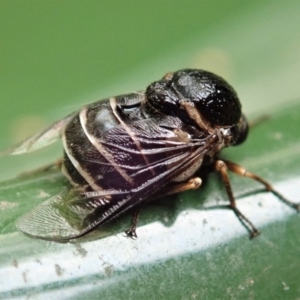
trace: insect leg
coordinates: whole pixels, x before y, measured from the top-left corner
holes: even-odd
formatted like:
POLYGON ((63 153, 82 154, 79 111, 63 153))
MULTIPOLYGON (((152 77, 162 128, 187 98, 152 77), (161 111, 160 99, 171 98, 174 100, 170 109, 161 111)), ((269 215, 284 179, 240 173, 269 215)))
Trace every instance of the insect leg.
MULTIPOLYGON (((198 177, 194 177, 196 178, 192 178, 185 182, 175 183, 168 185, 159 191, 159 193, 155 195, 150 199, 153 200, 164 197, 168 195, 174 194, 188 190, 192 189, 196 189, 200 187, 202 180, 198 177)), ((131 225, 129 229, 125 231, 126 235, 134 239, 137 238, 136 230, 139 217, 141 209, 141 205, 138 205, 136 209, 133 216, 131 225)))
POLYGON ((155 195, 152 199, 156 199, 164 197, 170 195, 179 193, 185 191, 193 189, 197 189, 201 186, 202 182, 201 178, 197 177, 193 178, 192 178, 185 182, 181 182, 175 183, 168 185, 159 191, 159 195, 155 195))
POLYGON ((229 198, 230 204, 230 206, 234 212, 248 230, 250 233, 250 238, 252 238, 260 234, 259 230, 255 227, 249 219, 242 214, 240 210, 236 207, 236 203, 235 200, 228 175, 227 168, 227 162, 220 160, 216 160, 215 163, 215 169, 219 172, 220 172, 222 179, 226 189, 227 194, 229 198))
POLYGON ((18 175, 18 177, 23 178, 29 177, 42 174, 43 173, 47 172, 54 169, 61 169, 62 163, 62 159, 60 159, 55 162, 38 168, 27 172, 22 172, 22 173, 18 175))
POLYGON ((269 116, 267 115, 264 115, 260 116, 249 122, 249 127, 252 128, 250 127, 255 127, 260 124, 268 120, 269 118, 269 116))
POLYGON ((136 231, 137 225, 139 218, 139 217, 141 210, 141 205, 138 205, 134 213, 131 224, 130 228, 127 230, 125 232, 127 236, 133 239, 136 239, 137 237, 136 231))
POLYGON ((300 212, 300 205, 299 203, 295 203, 291 201, 286 198, 280 193, 273 188, 271 184, 262 178, 255 174, 246 170, 246 169, 239 165, 235 163, 228 161, 224 161, 229 170, 236 174, 240 176, 247 177, 259 182, 263 185, 265 186, 266 190, 272 193, 276 196, 282 201, 299 212, 300 212))

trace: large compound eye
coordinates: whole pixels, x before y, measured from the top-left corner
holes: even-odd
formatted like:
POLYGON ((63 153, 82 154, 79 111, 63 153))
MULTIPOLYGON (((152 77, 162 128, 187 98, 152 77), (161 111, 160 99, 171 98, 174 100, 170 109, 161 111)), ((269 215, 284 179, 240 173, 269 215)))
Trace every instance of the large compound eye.
POLYGON ((234 141, 232 144, 234 146, 242 144, 246 139, 248 135, 249 130, 249 126, 246 118, 242 113, 242 116, 238 124, 237 124, 232 128, 232 132, 234 141))

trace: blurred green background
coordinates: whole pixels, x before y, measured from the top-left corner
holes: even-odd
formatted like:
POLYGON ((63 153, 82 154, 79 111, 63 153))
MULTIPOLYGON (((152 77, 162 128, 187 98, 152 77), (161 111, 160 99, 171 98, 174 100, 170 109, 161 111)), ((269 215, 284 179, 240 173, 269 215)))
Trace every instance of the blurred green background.
MULTIPOLYGON (((109 96, 141 89, 167 72, 189 67, 208 69, 225 77, 237 90, 243 103, 245 113, 250 116, 269 112, 283 103, 290 102, 298 98, 299 62, 300 51, 298 14, 300 4, 295 1, 195 1, 9 1, 0 1, 0 69, 0 96, 2 107, 0 133, 2 149, 17 142, 85 104, 109 96)), ((23 159, 14 158, 26 170, 28 166, 23 159)), ((41 160, 34 155, 36 163, 31 159, 30 164, 39 165, 41 160)), ((7 162, 8 173, 0 174, 0 179, 11 174, 7 162)))
MULTIPOLYGON (((142 89, 168 72, 189 67, 206 69, 217 73, 227 79, 236 89, 242 102, 245 114, 251 119, 269 113, 271 119, 255 128, 247 143, 239 148, 226 150, 225 156, 272 180, 292 199, 299 200, 300 136, 299 130, 300 110, 300 40, 299 1, 120 1, 0 1, 0 99, 1 103, 0 134, 0 148, 8 147, 87 103, 110 96, 142 89)), ((117 233, 126 230, 130 215, 104 229, 104 238, 66 245, 30 239, 16 232, 14 222, 16 218, 45 198, 58 192, 66 181, 56 172, 39 177, 5 182, 0 185, 0 298, 29 296, 35 299, 71 298, 84 299, 138 299, 142 297, 152 299, 294 299, 300 298, 299 229, 299 218, 274 197, 261 195, 240 200, 243 211, 255 224, 263 226, 263 235, 249 243, 246 231, 229 210, 203 210, 204 203, 221 203, 227 197, 213 174, 203 189, 186 193, 150 206, 142 216, 137 241, 132 241, 117 233), (146 229, 158 220, 160 226, 146 229)), ((61 144, 45 150, 18 157, 0 157, 1 181, 61 157, 61 144)), ((258 186, 248 181, 233 178, 234 190, 239 195, 256 190, 258 186)))

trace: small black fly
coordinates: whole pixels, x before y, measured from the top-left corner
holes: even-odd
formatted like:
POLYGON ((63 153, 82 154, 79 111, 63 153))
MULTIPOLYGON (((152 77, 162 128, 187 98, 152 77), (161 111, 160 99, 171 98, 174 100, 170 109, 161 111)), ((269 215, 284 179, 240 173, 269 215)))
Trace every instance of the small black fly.
POLYGON ((242 176, 251 178, 263 184, 266 189, 299 211, 299 205, 291 202, 279 193, 265 180, 232 162, 221 160, 217 155, 223 148, 244 143, 248 133, 248 123, 241 109, 241 104, 234 89, 220 77, 207 71, 192 69, 186 69, 167 74, 160 80, 153 82, 143 91, 113 97, 87 105, 59 121, 10 150, 10 154, 19 154, 32 151, 46 146, 61 138, 64 149, 64 155, 60 163, 63 172, 73 187, 54 196, 27 213, 17 221, 17 226, 20 231, 34 237, 53 240, 66 240, 79 237, 113 219, 131 208, 136 207, 131 227, 126 232, 129 237, 136 237, 136 228, 141 205, 149 200, 191 189, 196 189, 201 186, 201 178, 195 176, 196 171, 208 164, 219 172, 224 183, 231 207, 249 231, 252 238, 260 232, 240 211, 237 207, 228 176, 228 170, 242 176))

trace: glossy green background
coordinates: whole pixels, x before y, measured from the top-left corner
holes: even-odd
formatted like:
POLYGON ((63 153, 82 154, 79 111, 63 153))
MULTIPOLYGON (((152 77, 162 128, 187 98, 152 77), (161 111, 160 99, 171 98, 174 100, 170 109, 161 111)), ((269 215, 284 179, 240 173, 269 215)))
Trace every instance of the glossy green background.
MULTIPOLYGON (((58 119, 85 104, 108 96, 141 89, 167 72, 188 67, 204 68, 221 74, 236 88, 243 104, 244 112, 252 119, 267 112, 271 119, 254 128, 248 141, 241 147, 225 150, 224 155, 267 178, 291 199, 299 200, 300 166, 300 136, 299 132, 300 108, 299 95, 300 63, 299 16, 300 2, 289 1, 135 1, 0 1, 0 95, 1 107, 0 146, 4 148, 58 119)), ((33 206, 59 191, 67 183, 58 172, 4 182, 0 186, 0 298, 29 296, 34 299, 73 298, 135 299, 143 297, 150 299, 295 299, 300 297, 299 216, 271 195, 254 192, 261 188, 251 181, 233 177, 232 181, 240 209, 263 231, 263 235, 249 242, 247 233, 231 211, 217 206, 226 204, 226 196, 216 174, 209 175, 203 188, 150 204, 142 213, 137 242, 124 238, 122 233, 128 226, 131 215, 126 215, 96 232, 94 237, 74 243, 61 244, 31 239, 17 232, 14 226, 15 219, 33 206)), ((21 172, 44 164, 60 156, 61 146, 57 145, 39 152, 18 157, 0 157, 1 180, 6 180, 21 172)))

